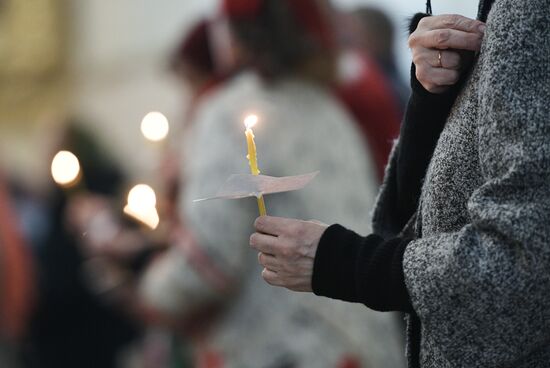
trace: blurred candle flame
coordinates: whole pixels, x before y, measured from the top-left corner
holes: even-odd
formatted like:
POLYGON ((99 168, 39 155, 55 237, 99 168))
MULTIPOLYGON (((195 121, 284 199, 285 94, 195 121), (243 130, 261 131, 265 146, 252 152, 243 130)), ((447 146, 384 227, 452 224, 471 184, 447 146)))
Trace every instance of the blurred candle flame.
POLYGON ((156 111, 147 113, 142 120, 141 125, 141 131, 145 138, 151 141, 156 142, 163 140, 166 138, 169 132, 169 124, 168 120, 165 115, 156 111))
POLYGON ((129 192, 126 205, 124 208, 124 213, 144 224, 152 230, 156 229, 160 221, 156 206, 156 195, 154 191, 150 186, 143 184, 138 184, 132 188, 129 192))
POLYGON ((246 129, 251 129, 258 121, 259 120, 257 115, 256 115, 250 114, 252 115, 248 115, 244 120, 244 122, 246 129))
POLYGON ((54 157, 52 161, 51 168, 51 174, 55 182, 60 185, 64 187, 68 187, 73 185, 77 183, 80 178, 81 169, 79 161, 77 157, 72 153, 68 151, 59 151, 54 157))

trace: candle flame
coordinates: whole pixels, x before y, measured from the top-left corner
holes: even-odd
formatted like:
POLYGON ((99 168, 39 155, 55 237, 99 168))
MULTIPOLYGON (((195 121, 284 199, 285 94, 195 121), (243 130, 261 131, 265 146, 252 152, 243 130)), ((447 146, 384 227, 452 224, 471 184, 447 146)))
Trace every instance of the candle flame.
POLYGON ((156 207, 156 195, 153 189, 149 185, 143 184, 138 184, 133 187, 129 192, 128 197, 128 204, 137 206, 146 207, 156 207))
POLYGON ((142 120, 141 125, 141 131, 145 138, 151 141, 156 142, 160 141, 166 138, 169 132, 169 124, 168 120, 165 115, 159 112, 153 111, 146 114, 142 120))
POLYGON ((59 151, 54 157, 52 161, 51 168, 51 173, 54 180, 59 185, 68 187, 73 185, 77 182, 80 177, 81 170, 79 161, 77 157, 72 153, 68 151, 59 151))
POLYGON ((248 115, 244 120, 245 127, 248 129, 251 129, 258 121, 259 120, 257 115, 255 115, 251 114, 253 115, 248 115))
POLYGON ((154 191, 150 186, 143 184, 138 184, 131 189, 128 195, 127 204, 124 208, 124 213, 130 216, 144 224, 153 230, 156 229, 160 221, 156 206, 156 195, 154 191))

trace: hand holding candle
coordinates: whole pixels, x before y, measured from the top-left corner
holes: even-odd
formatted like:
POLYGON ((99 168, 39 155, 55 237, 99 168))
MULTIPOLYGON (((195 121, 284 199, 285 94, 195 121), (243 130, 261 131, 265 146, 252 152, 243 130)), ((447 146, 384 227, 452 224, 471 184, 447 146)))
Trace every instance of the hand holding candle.
MULTIPOLYGON (((252 128, 257 122, 259 118, 255 115, 250 115, 245 118, 244 123, 246 127, 245 134, 246 135, 248 152, 247 158, 249 162, 252 175, 259 175, 260 171, 258 167, 257 159, 256 146, 254 140, 254 136, 252 128)), ((266 216, 266 211, 265 204, 262 194, 257 199, 260 216, 266 216)))

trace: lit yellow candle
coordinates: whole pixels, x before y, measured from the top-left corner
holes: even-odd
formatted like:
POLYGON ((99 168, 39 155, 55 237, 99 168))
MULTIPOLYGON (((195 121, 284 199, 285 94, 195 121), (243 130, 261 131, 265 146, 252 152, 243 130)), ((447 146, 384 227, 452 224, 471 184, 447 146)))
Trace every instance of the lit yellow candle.
MULTIPOLYGON (((246 127, 245 134, 246 135, 248 152, 247 159, 248 159, 252 175, 259 175, 260 171, 258 167, 257 159, 256 146, 254 140, 254 136, 252 128, 258 121, 258 117, 254 115, 248 115, 245 120, 244 123, 246 127)), ((261 216, 266 215, 266 210, 264 201, 263 196, 257 197, 259 212, 261 216)))

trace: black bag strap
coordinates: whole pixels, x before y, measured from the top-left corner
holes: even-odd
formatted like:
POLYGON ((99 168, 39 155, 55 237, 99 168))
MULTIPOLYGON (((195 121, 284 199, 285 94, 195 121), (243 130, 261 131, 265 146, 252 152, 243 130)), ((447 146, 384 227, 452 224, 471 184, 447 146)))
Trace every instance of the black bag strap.
POLYGON ((432 11, 431 0, 427 0, 426 5, 426 14, 431 15, 432 15, 432 11))
POLYGON ((483 21, 481 22, 486 22, 488 14, 491 9, 494 2, 494 0, 481 0, 479 4, 478 13, 478 20, 483 21))

